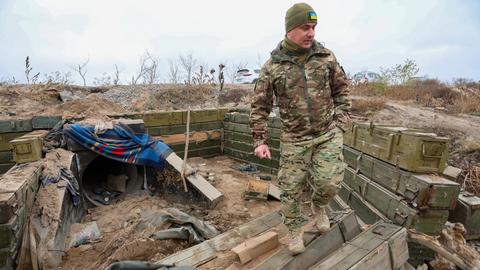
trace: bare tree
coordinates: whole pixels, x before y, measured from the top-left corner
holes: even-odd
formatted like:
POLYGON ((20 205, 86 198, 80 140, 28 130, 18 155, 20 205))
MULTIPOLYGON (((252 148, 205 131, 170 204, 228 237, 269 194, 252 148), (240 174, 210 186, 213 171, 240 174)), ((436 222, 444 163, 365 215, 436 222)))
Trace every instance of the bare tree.
POLYGON ((171 59, 169 61, 169 68, 168 79, 170 83, 177 84, 179 81, 179 66, 178 61, 175 61, 171 59))
POLYGON ((140 57, 140 67, 139 71, 136 75, 132 76, 132 80, 130 84, 135 85, 137 84, 139 79, 141 78, 143 79, 143 83, 148 84, 152 84, 158 81, 159 76, 158 69, 158 62, 159 62, 158 58, 154 57, 147 51, 144 55, 140 57))
POLYGON ((191 84, 192 80, 192 74, 194 69, 195 69, 197 61, 198 60, 194 59, 192 53, 190 53, 184 56, 182 54, 179 58, 180 64, 185 73, 186 77, 185 83, 187 84, 191 84))
POLYGON ((40 72, 31 77, 30 76, 30 72, 31 72, 33 68, 31 67, 30 62, 29 56, 27 56, 25 62, 25 74, 27 82, 27 84, 30 84, 31 81, 34 85, 38 79, 40 72))
POLYGON ((115 63, 115 70, 112 81, 112 84, 116 86, 117 85, 119 84, 120 80, 120 71, 117 65, 115 63))
POLYGON ((86 86, 86 75, 87 71, 86 67, 89 62, 89 59, 86 60, 86 61, 81 64, 79 64, 73 67, 72 69, 79 74, 83 81, 83 85, 86 86))
POLYGON ((147 64, 146 65, 146 69, 142 77, 143 79, 143 83, 146 84, 153 84, 157 82, 158 82, 159 77, 159 73, 158 68, 159 61, 158 57, 153 56, 147 51, 145 55, 147 64))

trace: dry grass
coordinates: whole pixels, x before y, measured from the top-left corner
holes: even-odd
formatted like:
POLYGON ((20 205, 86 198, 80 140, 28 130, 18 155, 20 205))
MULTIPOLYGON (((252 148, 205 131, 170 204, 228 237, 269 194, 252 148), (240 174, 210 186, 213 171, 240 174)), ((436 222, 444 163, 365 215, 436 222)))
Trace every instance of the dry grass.
POLYGON ((463 180, 463 185, 466 191, 470 192, 478 196, 480 196, 480 166, 472 165, 470 163, 466 163, 462 168, 465 172, 465 176, 463 180))
POLYGON ((351 109, 352 113, 357 114, 366 114, 378 111, 384 109, 386 105, 386 99, 382 97, 370 97, 366 99, 360 99, 352 100, 352 107, 351 109))
POLYGON ((371 97, 382 97, 393 100, 409 101, 413 101, 421 105, 428 107, 443 107, 447 108, 448 112, 455 113, 459 113, 476 114, 480 113, 480 90, 477 86, 468 88, 467 86, 463 87, 450 87, 436 80, 427 80, 407 84, 390 86, 383 83, 371 83, 364 85, 360 85, 352 87, 352 94, 371 97))

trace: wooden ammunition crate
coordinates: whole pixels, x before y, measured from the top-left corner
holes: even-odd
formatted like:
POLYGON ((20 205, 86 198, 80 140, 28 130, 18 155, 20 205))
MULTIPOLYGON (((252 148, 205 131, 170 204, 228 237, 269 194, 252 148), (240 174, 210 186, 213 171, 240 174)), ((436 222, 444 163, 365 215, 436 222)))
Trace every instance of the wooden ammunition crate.
POLYGON ((466 239, 480 239, 480 199, 479 197, 467 192, 462 192, 459 196, 456 208, 450 213, 449 221, 454 222, 460 222, 465 225, 466 231, 466 239))
POLYGON ((336 269, 340 270, 347 269, 400 269, 407 261, 409 257, 408 248, 406 240, 407 233, 404 228, 389 223, 379 222, 347 243, 341 248, 337 250, 309 269, 336 269))
MULTIPOLYGON (((460 185, 453 181, 449 180, 442 176, 434 174, 423 174, 413 173, 406 171, 349 147, 344 145, 343 151, 345 162, 357 172, 359 172, 378 184, 411 202, 419 209, 425 209, 429 208, 436 209, 447 209, 451 210, 455 208, 460 190, 460 185)), ((351 178, 352 169, 345 172, 345 180, 358 192, 362 194, 361 186, 354 185, 355 179, 351 178)))
POLYGON ((433 133, 427 133, 420 130, 389 126, 378 126, 371 123, 355 123, 350 130, 347 130, 344 135, 344 144, 377 158, 411 172, 428 173, 432 172, 437 173, 443 173, 446 165, 449 138, 440 137, 433 133))
POLYGON ((13 157, 13 160, 17 163, 23 163, 35 161, 39 160, 43 158, 42 147, 43 149, 43 139, 48 132, 41 130, 33 131, 11 141, 10 142, 11 149, 13 157))

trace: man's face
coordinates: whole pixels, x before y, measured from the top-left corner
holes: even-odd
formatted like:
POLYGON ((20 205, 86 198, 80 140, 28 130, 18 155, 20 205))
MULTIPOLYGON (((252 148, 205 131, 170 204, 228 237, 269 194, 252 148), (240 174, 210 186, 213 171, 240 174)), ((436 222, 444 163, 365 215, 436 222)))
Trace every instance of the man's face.
POLYGON ((293 42, 302 48, 306 49, 310 48, 314 40, 316 23, 306 23, 297 27, 296 27, 287 33, 287 37, 293 42))

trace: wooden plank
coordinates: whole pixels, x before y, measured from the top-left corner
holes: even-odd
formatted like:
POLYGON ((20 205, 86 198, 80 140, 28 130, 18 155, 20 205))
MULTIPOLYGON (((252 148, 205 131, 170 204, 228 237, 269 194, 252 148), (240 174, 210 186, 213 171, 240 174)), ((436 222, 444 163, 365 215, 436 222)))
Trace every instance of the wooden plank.
MULTIPOLYGON (((182 125, 159 126, 152 127, 148 127, 147 129, 147 133, 152 136, 158 136, 171 135, 185 133, 186 131, 186 126, 182 124, 182 125)), ((213 122, 197 123, 190 124, 190 131, 205 131, 210 130, 221 129, 223 126, 223 122, 217 121, 213 122)))
MULTIPOLYGON (((212 208, 223 198, 223 194, 214 187, 200 175, 195 173, 190 175, 188 172, 193 172, 193 168, 191 168, 187 163, 186 175, 187 180, 201 193, 206 197, 209 203, 212 208)), ((182 169, 183 160, 175 153, 171 153, 166 159, 168 163, 174 167, 179 173, 182 169)))
MULTIPOLYGON (((330 254, 324 259, 311 268, 312 270, 327 269, 349 269, 356 264, 361 262, 368 254, 376 249, 380 246, 385 244, 388 247, 387 241, 397 232, 403 228, 389 223, 388 223, 380 222, 372 226, 366 231, 360 234, 341 248, 330 254)), ((388 267, 386 268, 373 268, 376 269, 391 269, 389 260, 388 267)), ((387 254, 389 257, 388 249, 387 254)))
POLYGON ((296 256, 292 256, 287 247, 282 248, 266 260, 253 268, 253 269, 258 270, 288 269, 295 270, 307 269, 314 264, 320 259, 327 256, 328 254, 342 246, 345 240, 341 227, 342 226, 352 231, 347 232, 348 235, 353 234, 358 235, 361 231, 356 219, 354 213, 351 211, 342 216, 336 224, 334 224, 330 230, 324 234, 317 237, 307 240, 307 233, 304 237, 304 241, 306 244, 306 250, 302 253, 296 256))
POLYGON ((279 243, 278 238, 278 233, 271 231, 253 238, 249 238, 240 244, 232 248, 232 250, 239 258, 241 263, 245 264, 267 252, 272 250, 278 247, 279 243))
POLYGON ((17 119, 15 120, 0 120, 0 133, 25 132, 33 131, 31 119, 17 119))
MULTIPOLYGON (((210 140, 217 140, 221 139, 222 134, 221 130, 209 130, 205 131, 201 131, 193 132, 189 137, 189 142, 192 143, 197 143, 210 140)), ((166 135, 160 136, 156 136, 155 138, 163 141, 164 143, 169 144, 185 143, 186 140, 184 132, 180 134, 166 135)))
POLYGON ((274 198, 278 200, 281 200, 281 193, 282 193, 281 189, 277 186, 271 183, 269 185, 268 195, 273 197, 274 198))
POLYGON ((275 211, 258 218, 226 232, 216 237, 197 245, 171 255, 157 262, 159 264, 173 264, 179 266, 198 266, 216 257, 216 252, 228 250, 248 238, 256 236, 266 231, 271 229, 282 222, 282 219, 279 213, 275 211), (246 235, 242 232, 248 231, 244 228, 249 228, 250 234, 246 235))

